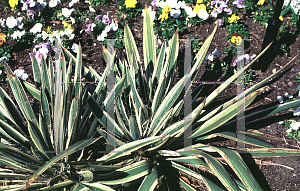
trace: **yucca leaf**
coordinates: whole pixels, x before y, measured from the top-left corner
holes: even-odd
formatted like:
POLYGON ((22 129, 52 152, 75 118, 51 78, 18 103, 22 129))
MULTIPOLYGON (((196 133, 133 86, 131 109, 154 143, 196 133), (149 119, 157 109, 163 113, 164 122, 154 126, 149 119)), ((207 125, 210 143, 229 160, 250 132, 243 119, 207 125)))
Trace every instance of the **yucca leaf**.
MULTIPOLYGON (((19 79, 7 73, 7 76, 15 98, 24 116, 27 120, 30 120, 37 124, 38 123, 29 101, 21 84, 19 79)), ((6 69, 9 70, 10 68, 4 61, 6 69)))
POLYGON ((32 96, 39 101, 41 101, 40 98, 41 91, 40 91, 34 87, 35 86, 25 81, 24 82, 25 87, 32 96))
POLYGON ((67 149, 63 151, 54 157, 45 164, 33 174, 26 184, 26 186, 22 189, 24 190, 33 182, 34 182, 37 177, 39 176, 52 165, 61 159, 74 153, 90 145, 98 140, 100 138, 92 138, 90 139, 82 140, 74 144, 67 149))
POLYGON ((42 134, 39 128, 33 122, 29 121, 28 123, 28 127, 30 135, 32 139, 32 140, 37 148, 41 153, 42 155, 47 157, 49 161, 53 156, 52 153, 47 153, 47 151, 51 151, 44 139, 42 134))
MULTIPOLYGON (((172 167, 173 167, 188 175, 200 180, 202 180, 208 190, 215 191, 224 190, 222 189, 212 181, 207 178, 206 177, 201 175, 201 174, 194 171, 179 164, 175 162, 171 161, 172 167)), ((228 176, 227 173, 226 175, 228 176)), ((221 167, 220 168, 221 170, 221 167)))
POLYGON ((90 97, 87 101, 88 106, 89 106, 93 113, 96 117, 99 122, 104 126, 107 127, 107 120, 110 120, 110 123, 113 124, 114 124, 114 129, 117 134, 123 137, 124 137, 124 134, 121 129, 109 115, 104 111, 101 108, 96 102, 93 98, 94 97, 90 97))
MULTIPOLYGON (((264 158, 279 157, 296 156, 300 156, 300 150, 298 149, 291 149, 273 148, 246 148, 241 152, 245 152, 245 151, 250 154, 251 154, 251 157, 256 158, 264 158)), ((237 151, 239 151, 238 149, 237 151)), ((241 154, 242 156, 242 153, 241 154)))
POLYGON ((134 141, 126 144, 113 150, 112 152, 98 159, 97 160, 97 161, 104 162, 121 157, 132 153, 132 152, 137 150, 143 147, 147 146, 156 142, 162 139, 162 137, 158 136, 154 137, 152 137, 139 140, 134 141))
POLYGON ((116 135, 112 135, 112 133, 110 133, 102 129, 98 128, 97 129, 97 130, 101 136, 102 136, 106 139, 107 143, 109 139, 107 138, 110 137, 110 141, 112 139, 114 140, 113 143, 109 143, 112 144, 113 144, 115 148, 116 147, 119 147, 123 145, 125 145, 125 143, 121 141, 120 137, 119 137, 116 135))
POLYGON ((84 185, 93 190, 102 191, 115 191, 115 190, 105 185, 98 183, 81 183, 84 185))
POLYGON ((40 124, 42 132, 44 139, 47 143, 47 144, 52 151, 53 149, 52 142, 50 138, 53 136, 52 133, 51 133, 51 137, 50 135, 49 132, 53 132, 52 131, 51 126, 52 122, 51 121, 50 110, 49 105, 49 101, 48 101, 45 93, 43 89, 41 92, 41 107, 42 119, 42 123, 40 124))
POLYGON ((0 127, 4 130, 7 135, 13 138, 13 140, 17 141, 19 143, 24 146, 28 149, 30 149, 30 145, 32 145, 32 141, 31 143, 26 137, 22 135, 23 131, 19 131, 16 129, 20 129, 12 120, 11 122, 12 124, 10 125, 4 121, 0 119, 0 127))
POLYGON ((117 119, 120 125, 120 127, 124 133, 124 134, 128 140, 133 141, 133 139, 132 135, 128 130, 121 117, 117 108, 116 111, 117 119))
POLYGON ((130 133, 132 136, 134 141, 139 139, 141 137, 141 133, 137 125, 137 124, 135 119, 132 115, 129 120, 129 125, 130 133))
MULTIPOLYGON (((195 138, 196 137, 204 134, 217 128, 228 121, 238 113, 236 113, 237 103, 234 104, 213 117, 207 121, 196 130, 195 130, 191 136, 191 137, 195 138)), ((257 96, 260 90, 258 90, 249 95, 245 98, 245 107, 247 107, 257 96)))
POLYGON ((156 53, 155 48, 155 42, 154 35, 153 26, 149 11, 146 5, 144 9, 143 28, 143 44, 144 60, 145 68, 147 68, 150 61, 155 62, 156 53))
POLYGON ((146 190, 153 191, 158 183, 159 176, 156 167, 154 167, 153 169, 152 167, 151 173, 149 175, 145 176, 145 177, 138 190, 139 191, 144 191, 146 190))
POLYGON ((76 98, 73 98, 69 114, 69 118, 68 122, 67 131, 68 137, 67 135, 67 140, 65 148, 66 149, 71 145, 73 144, 76 138, 76 132, 74 130, 74 126, 75 128, 78 117, 78 106, 77 101, 78 103, 78 98, 74 97, 76 98))
POLYGON ((235 151, 229 149, 218 147, 214 147, 214 149, 218 151, 218 152, 226 161, 240 179, 249 191, 250 190, 263 190, 255 179, 249 168, 247 166, 239 154, 235 151))
MULTIPOLYGON (((196 138, 195 141, 203 140, 207 139, 211 139, 218 136, 228 139, 236 141, 237 139, 237 133, 232 132, 228 131, 223 131, 225 132, 220 132, 207 135, 207 136, 196 138)), ((271 148, 272 148, 276 147, 274 146, 273 145, 255 138, 253 138, 248 136, 244 136, 244 139, 240 140, 238 140, 239 142, 248 144, 256 146, 271 148)))
MULTIPOLYGON (((5 191, 9 190, 13 191, 22 190, 23 185, 10 185, 8 186, 4 186, 0 187, 0 191, 5 191)), ((28 190, 35 190, 39 188, 48 185, 45 183, 35 183, 31 184, 28 188, 28 190)))
POLYGON ((154 128, 158 123, 160 119, 165 113, 167 111, 172 107, 178 97, 184 86, 184 83, 187 77, 190 77, 187 75, 181 79, 177 83, 166 96, 162 102, 160 106, 154 116, 152 120, 152 122, 149 129, 149 133, 151 133, 154 128))
POLYGON ((160 119, 160 121, 157 125, 152 132, 152 133, 149 134, 149 131, 147 135, 151 137, 152 137, 158 134, 166 124, 170 117, 172 112, 173 112, 173 108, 170 109, 170 110, 166 112, 164 116, 160 119))
POLYGON ((123 167, 124 166, 120 166, 106 165, 96 165, 91 164, 87 165, 82 165, 73 167, 76 169, 83 170, 88 170, 94 172, 100 171, 101 173, 104 172, 111 172, 119 169, 123 167))
POLYGON ((137 179, 145 176, 149 174, 151 169, 153 165, 153 161, 149 160, 143 160, 138 162, 137 162, 109 173, 96 175, 94 176, 94 180, 98 182, 95 183, 98 183, 108 185, 114 185, 123 184, 137 179))
POLYGON ((152 77, 152 83, 154 83, 154 79, 156 78, 157 80, 161 78, 159 77, 164 74, 161 73, 162 71, 165 55, 166 43, 164 42, 161 47, 154 66, 154 69, 152 77))
POLYGON ((41 83, 41 70, 37 60, 35 56, 33 56, 32 59, 32 68, 34 76, 34 81, 38 83, 41 83))
MULTIPOLYGON (((190 150, 193 151, 198 154, 195 155, 198 157, 204 157, 206 163, 207 163, 214 175, 218 177, 218 178, 222 183, 228 190, 239 190, 236 184, 232 179, 227 173, 225 169, 217 159, 206 153, 199 150, 195 150, 194 149, 190 150)), ((183 149, 182 151, 177 151, 181 154, 183 152, 185 152, 183 149)), ((172 163, 174 163, 173 161, 172 163)))
POLYGON ((195 80, 197 76, 201 66, 205 58, 211 43, 216 32, 218 25, 219 24, 217 24, 214 29, 212 33, 205 41, 201 47, 193 61, 192 65, 191 74, 192 76, 191 81, 195 81, 195 80))
POLYGON ((204 161, 200 159, 195 156, 188 156, 184 157, 180 157, 170 158, 166 158, 166 160, 178 162, 181 162, 185 164, 186 165, 202 169, 206 169, 204 170, 211 172, 210 168, 209 167, 204 161))
POLYGON ((1 154, 10 158, 13 160, 17 161, 24 164, 32 164, 43 165, 43 163, 30 155, 26 154, 27 153, 22 152, 18 149, 16 149, 12 147, 10 147, 2 143, 0 143, 0 152, 1 154))
POLYGON ((163 98, 165 94, 166 86, 167 85, 166 82, 166 77, 163 77, 159 82, 154 95, 154 98, 153 98, 151 110, 152 110, 152 115, 154 116, 155 112, 156 114, 157 109, 160 105, 163 98))
MULTIPOLYGON (((50 81, 50 77, 48 76, 48 72, 45 59, 43 58, 42 57, 41 70, 41 81, 42 89, 51 96, 50 81)), ((59 61, 60 63, 60 58, 59 61)))
MULTIPOLYGON (((136 61, 140 63, 140 60, 138 52, 135 41, 131 32, 127 24, 128 23, 125 23, 124 30, 124 42, 127 55, 128 60, 130 60, 134 57, 133 56, 138 60, 136 61)), ((134 66, 135 68, 137 67, 135 66, 134 66)))
POLYGON ((61 189, 66 187, 67 186, 72 185, 70 184, 74 184, 77 182, 73 180, 69 180, 55 184, 51 186, 46 187, 38 189, 38 191, 46 191, 56 189, 62 188, 61 189))
POLYGON ((25 172, 34 172, 33 170, 26 168, 26 166, 18 162, 4 156, 1 156, 0 154, 0 164, 3 165, 8 166, 15 170, 25 172))

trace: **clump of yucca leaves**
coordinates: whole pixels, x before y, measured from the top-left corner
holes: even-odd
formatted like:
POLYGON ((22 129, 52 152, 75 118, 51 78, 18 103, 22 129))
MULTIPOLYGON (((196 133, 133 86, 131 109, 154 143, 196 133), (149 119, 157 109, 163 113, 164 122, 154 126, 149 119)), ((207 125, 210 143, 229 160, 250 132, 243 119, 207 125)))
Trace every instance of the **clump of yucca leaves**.
MULTIPOLYGON (((169 51, 165 57, 166 43, 162 45, 156 57, 153 28, 148 9, 145 7, 143 47, 145 71, 142 70, 140 60, 132 34, 126 24, 124 31, 124 40, 128 59, 122 62, 106 49, 102 50, 108 66, 100 77, 94 69, 83 67, 80 46, 76 58, 66 49, 61 46, 69 61, 67 65, 63 52, 57 53, 61 61, 56 63, 55 76, 53 63, 50 57, 48 64, 43 60, 40 66, 34 57, 32 62, 35 85, 20 80, 14 76, 8 65, 4 63, 8 79, 17 104, 0 87, 0 133, 2 140, 0 144, 0 164, 6 167, 0 169, 0 181, 10 185, 1 187, 0 190, 18 189, 29 190, 62 190, 66 189, 77 190, 154 190, 159 183, 159 189, 169 190, 173 189, 178 190, 180 185, 187 190, 197 190, 182 179, 179 173, 183 173, 203 182, 209 190, 263 190, 241 157, 235 149, 212 146, 207 144, 215 136, 236 140, 236 132, 223 130, 217 131, 217 128, 226 125, 235 127, 235 118, 240 97, 238 96, 216 107, 210 107, 216 97, 228 87, 238 76, 243 75, 243 71, 239 71, 204 99, 197 99, 201 86, 192 91, 192 116, 180 121, 184 107, 184 90, 191 91, 191 86, 184 86, 189 76, 193 82, 206 55, 217 28, 213 32, 207 39, 193 60, 191 72, 172 86, 179 46, 178 41, 178 33, 174 34, 170 42, 169 51), (26 95, 25 90, 40 102, 41 112, 37 115, 33 110, 26 95), (113 70, 115 77, 115 86, 111 91, 105 82, 113 70), (92 78, 97 82, 97 86, 81 83, 81 72, 86 79, 92 78), (193 142, 192 149, 184 147, 184 137, 190 137, 193 142), (103 154, 106 144, 113 144, 115 149, 107 154, 103 154), (115 115, 110 117, 108 109, 115 100, 115 115), (192 126, 192 133, 185 134, 188 125, 192 126), (114 125, 114 132, 110 131, 109 123, 114 125), (207 172, 211 177, 198 171, 207 172), (229 164, 224 166, 221 160, 229 164), (233 172, 237 176, 229 176, 233 172)), ((271 139, 272 137, 255 130, 248 130, 245 135, 244 143, 261 147, 245 150, 252 158, 294 155, 300 155, 299 150, 289 149, 279 149, 257 138, 271 139)), ((292 60, 276 73, 245 91, 245 106, 250 105, 260 92, 266 89, 260 87, 291 64, 292 60)), ((246 120, 266 116, 299 105, 300 100, 291 102, 246 115, 246 120)), ((246 66, 245 70, 251 66, 260 56, 246 66)))

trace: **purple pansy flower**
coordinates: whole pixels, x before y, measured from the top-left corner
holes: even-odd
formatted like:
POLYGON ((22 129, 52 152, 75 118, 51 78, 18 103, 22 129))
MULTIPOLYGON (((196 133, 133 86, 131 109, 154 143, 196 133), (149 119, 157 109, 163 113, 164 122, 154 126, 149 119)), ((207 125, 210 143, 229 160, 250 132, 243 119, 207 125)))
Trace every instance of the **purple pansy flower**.
POLYGON ((151 3, 151 4, 155 10, 157 8, 156 5, 156 0, 153 0, 151 3))
POLYGON ((236 0, 236 1, 232 3, 235 4, 236 4, 238 8, 244 8, 245 7, 243 3, 244 3, 244 0, 236 0))
POLYGON ((106 16, 105 14, 102 19, 102 22, 107 25, 111 23, 110 18, 109 20, 108 12, 106 16))
POLYGON ((95 17, 95 21, 101 22, 101 20, 103 17, 103 15, 98 15, 95 17))
POLYGON ((217 18, 218 14, 219 13, 215 10, 214 9, 211 13, 212 17, 217 18))
POLYGON ((218 19, 218 23, 221 27, 224 23, 225 22, 221 19, 218 19))

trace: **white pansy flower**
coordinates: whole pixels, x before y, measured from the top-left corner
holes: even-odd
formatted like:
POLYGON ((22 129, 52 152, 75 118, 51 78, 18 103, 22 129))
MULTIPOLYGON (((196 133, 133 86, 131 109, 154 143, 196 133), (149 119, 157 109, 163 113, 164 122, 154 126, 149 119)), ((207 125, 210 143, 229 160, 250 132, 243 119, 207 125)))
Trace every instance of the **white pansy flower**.
POLYGON ((294 130, 298 130, 300 126, 300 122, 294 122, 290 124, 291 128, 294 130))
POLYGON ((297 108, 296 111, 293 112, 294 117, 295 116, 299 116, 300 114, 300 108, 297 108))
POLYGON ((104 41, 105 40, 103 36, 99 35, 97 38, 98 41, 104 41))
POLYGON ((167 3, 163 1, 159 1, 158 3, 157 1, 157 6, 163 8, 168 5, 167 4, 167 3))
POLYGON ((79 2, 79 0, 73 0, 69 3, 69 7, 72 7, 75 3, 79 2))
POLYGON ((106 31, 104 31, 106 30, 102 31, 101 36, 105 38, 106 37, 108 36, 106 31))
POLYGON ((75 35, 76 34, 70 34, 69 39, 70 40, 74 39, 75 35))
POLYGON ((23 29, 24 24, 22 23, 19 25, 18 26, 19 29, 23 29))
POLYGON ((209 16, 209 15, 206 10, 202 9, 201 8, 198 12, 198 17, 203 20, 207 20, 209 16))
POLYGON ((292 131, 291 127, 290 129, 287 129, 286 131, 287 133, 291 133, 292 131))
POLYGON ((293 97, 293 95, 289 95, 287 92, 283 95, 286 97, 290 99, 294 98, 293 97))
POLYGON ((42 31, 42 39, 45 40, 48 36, 48 34, 44 31, 42 31))
POLYGON ((114 31, 116 31, 118 28, 118 24, 114 22, 113 22, 109 25, 111 25, 111 29, 114 31))
POLYGON ((0 21, 1 27, 5 27, 5 19, 1 19, 0 17, 0 21))
POLYGON ((15 31, 14 32, 11 36, 14 40, 18 38, 21 38, 22 34, 21 35, 21 31, 17 30, 15 31))
POLYGON ((170 15, 175 18, 178 18, 180 16, 181 12, 181 10, 179 9, 173 9, 170 11, 170 15))
POLYGON ((42 53, 46 60, 47 58, 47 56, 49 52, 48 48, 44 47, 40 48, 39 49, 39 53, 40 51, 41 55, 42 53))
POLYGON ((74 43, 73 43, 72 47, 72 51, 75 53, 77 53, 79 48, 78 44, 74 43))
POLYGON ((278 99, 279 103, 283 103, 283 99, 282 96, 277 96, 277 101, 278 99))
POLYGON ((28 77, 29 76, 25 73, 24 69, 18 69, 14 71, 14 74, 25 81, 28 77))
POLYGON ((91 6, 89 6, 89 11, 91 12, 95 12, 95 9, 91 6))
POLYGON ((106 33, 111 31, 111 25, 107 25, 104 30, 106 33))
POLYGON ((73 31, 71 29, 67 28, 64 30, 67 35, 73 34, 72 33, 73 31))
POLYGON ((17 20, 13 17, 8 17, 6 21, 6 24, 8 28, 15 28, 13 27, 17 26, 17 20))
POLYGON ((75 19, 72 17, 70 17, 72 24, 74 24, 75 23, 75 19))
POLYGON ((37 32, 41 32, 42 28, 42 24, 41 23, 37 23, 32 27, 34 28, 31 28, 29 32, 36 34, 37 32))
POLYGON ((66 18, 70 17, 70 16, 74 10, 75 9, 62 8, 62 12, 63 16, 68 17, 66 18))
POLYGON ((44 9, 47 4, 44 0, 37 0, 37 2, 39 2, 44 9))
POLYGON ((56 6, 57 6, 58 3, 57 0, 50 0, 49 5, 50 8, 52 8, 56 6))
POLYGON ((185 10, 189 18, 192 18, 196 16, 197 15, 196 11, 195 13, 191 7, 186 7, 185 10))
POLYGON ((186 6, 185 2, 183 1, 178 1, 178 3, 177 3, 180 7, 180 8, 184 9, 186 6))

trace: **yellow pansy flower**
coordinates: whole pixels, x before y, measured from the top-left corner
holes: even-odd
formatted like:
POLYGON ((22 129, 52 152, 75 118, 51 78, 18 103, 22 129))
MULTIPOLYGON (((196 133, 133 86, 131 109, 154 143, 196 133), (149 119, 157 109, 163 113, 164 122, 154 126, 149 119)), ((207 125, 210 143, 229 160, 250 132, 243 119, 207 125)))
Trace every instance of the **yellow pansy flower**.
POLYGON ((259 0, 257 4, 258 5, 263 5, 265 1, 266 0, 259 0))
POLYGON ((278 18, 282 21, 283 21, 283 17, 281 16, 278 18))
POLYGON ((53 27, 49 26, 47 28, 42 31, 45 31, 48 35, 50 31, 50 29, 53 27))
POLYGON ((203 3, 203 0, 197 0, 198 5, 199 4, 203 3))
POLYGON ((162 11, 163 12, 167 13, 171 11, 172 8, 169 6, 165 6, 162 11))
POLYGON ((199 4, 201 5, 197 4, 194 8, 193 11, 197 13, 197 15, 200 9, 204 9, 206 12, 206 6, 203 4, 199 4))
POLYGON ((159 20, 161 20, 161 22, 167 19, 168 19, 168 13, 164 12, 163 12, 158 19, 159 20))
POLYGON ((240 20, 240 17, 235 15, 234 13, 232 16, 228 18, 228 22, 231 23, 235 22, 236 21, 240 20))
POLYGON ((137 3, 137 1, 135 0, 126 0, 125 2, 126 8, 135 8, 137 3))
POLYGON ((9 4, 13 9, 17 4, 18 6, 18 0, 9 0, 9 4))
POLYGON ((240 45, 242 41, 242 38, 239 36, 234 36, 231 38, 231 42, 237 44, 235 45, 240 45))

